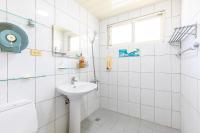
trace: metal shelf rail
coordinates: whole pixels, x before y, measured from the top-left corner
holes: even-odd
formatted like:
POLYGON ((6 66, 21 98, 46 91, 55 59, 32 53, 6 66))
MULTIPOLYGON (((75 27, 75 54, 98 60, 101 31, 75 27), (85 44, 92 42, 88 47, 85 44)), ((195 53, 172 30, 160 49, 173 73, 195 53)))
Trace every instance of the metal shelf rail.
POLYGON ((193 24, 195 25, 190 25, 181 27, 175 28, 174 32, 169 41, 169 44, 173 46, 178 44, 179 46, 181 42, 182 41, 190 35, 194 35, 196 39, 197 35, 197 24, 193 24))

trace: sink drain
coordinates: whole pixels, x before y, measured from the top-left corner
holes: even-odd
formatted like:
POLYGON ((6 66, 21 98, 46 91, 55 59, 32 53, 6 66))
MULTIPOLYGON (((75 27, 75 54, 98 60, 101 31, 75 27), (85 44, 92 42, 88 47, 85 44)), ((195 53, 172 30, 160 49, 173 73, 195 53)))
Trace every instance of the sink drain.
POLYGON ((95 121, 98 122, 102 119, 99 118, 96 118, 95 121))

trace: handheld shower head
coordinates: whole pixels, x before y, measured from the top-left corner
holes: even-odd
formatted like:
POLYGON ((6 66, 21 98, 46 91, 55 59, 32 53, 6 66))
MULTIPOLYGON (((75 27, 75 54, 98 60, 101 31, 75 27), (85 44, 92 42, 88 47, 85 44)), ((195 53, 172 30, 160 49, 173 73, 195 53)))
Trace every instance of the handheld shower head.
POLYGON ((96 30, 95 32, 94 30, 93 39, 91 41, 92 44, 94 44, 97 34, 96 30))

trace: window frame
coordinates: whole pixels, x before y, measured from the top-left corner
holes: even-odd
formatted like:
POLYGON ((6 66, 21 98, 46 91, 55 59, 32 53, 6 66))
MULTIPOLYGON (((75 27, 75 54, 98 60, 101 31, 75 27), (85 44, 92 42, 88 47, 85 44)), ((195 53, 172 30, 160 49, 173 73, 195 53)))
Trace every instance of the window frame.
POLYGON ((121 22, 111 25, 107 26, 107 33, 109 33, 107 37, 108 39, 108 45, 116 46, 119 45, 123 44, 132 43, 133 41, 133 28, 134 26, 132 22, 130 21, 124 21, 126 22, 121 22), (117 43, 113 45, 112 42, 111 36, 112 36, 111 28, 123 25, 127 25, 125 24, 131 24, 132 31, 131 32, 131 40, 132 41, 128 42, 129 41, 121 43, 117 43))
POLYGON ((160 11, 160 12, 150 14, 143 16, 142 16, 135 18, 119 22, 113 24, 107 25, 107 46, 118 46, 122 44, 127 44, 131 43, 136 44, 142 43, 153 42, 160 42, 164 40, 164 13, 165 13, 164 11, 160 11), (151 18, 155 18, 153 17, 160 17, 161 21, 160 22, 160 39, 158 40, 143 41, 141 42, 135 42, 135 23, 139 21, 141 21, 147 19, 147 20, 151 18), (112 44, 112 41, 111 36, 112 36, 111 32, 111 28, 116 26, 125 24, 127 23, 131 23, 132 27, 132 28, 131 42, 127 42, 121 43, 112 44))

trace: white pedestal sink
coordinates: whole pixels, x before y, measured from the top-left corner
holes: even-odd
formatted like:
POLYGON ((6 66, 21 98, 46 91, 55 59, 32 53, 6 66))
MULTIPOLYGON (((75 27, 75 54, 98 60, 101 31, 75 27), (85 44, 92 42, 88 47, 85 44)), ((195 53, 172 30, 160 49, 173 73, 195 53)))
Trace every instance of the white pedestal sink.
POLYGON ((80 109, 81 97, 86 94, 96 89, 97 87, 97 85, 93 83, 85 82, 75 82, 75 84, 74 85, 70 84, 66 84, 58 86, 56 88, 58 92, 68 97, 70 101, 70 114, 69 133, 80 133, 80 129, 81 115, 80 109))

